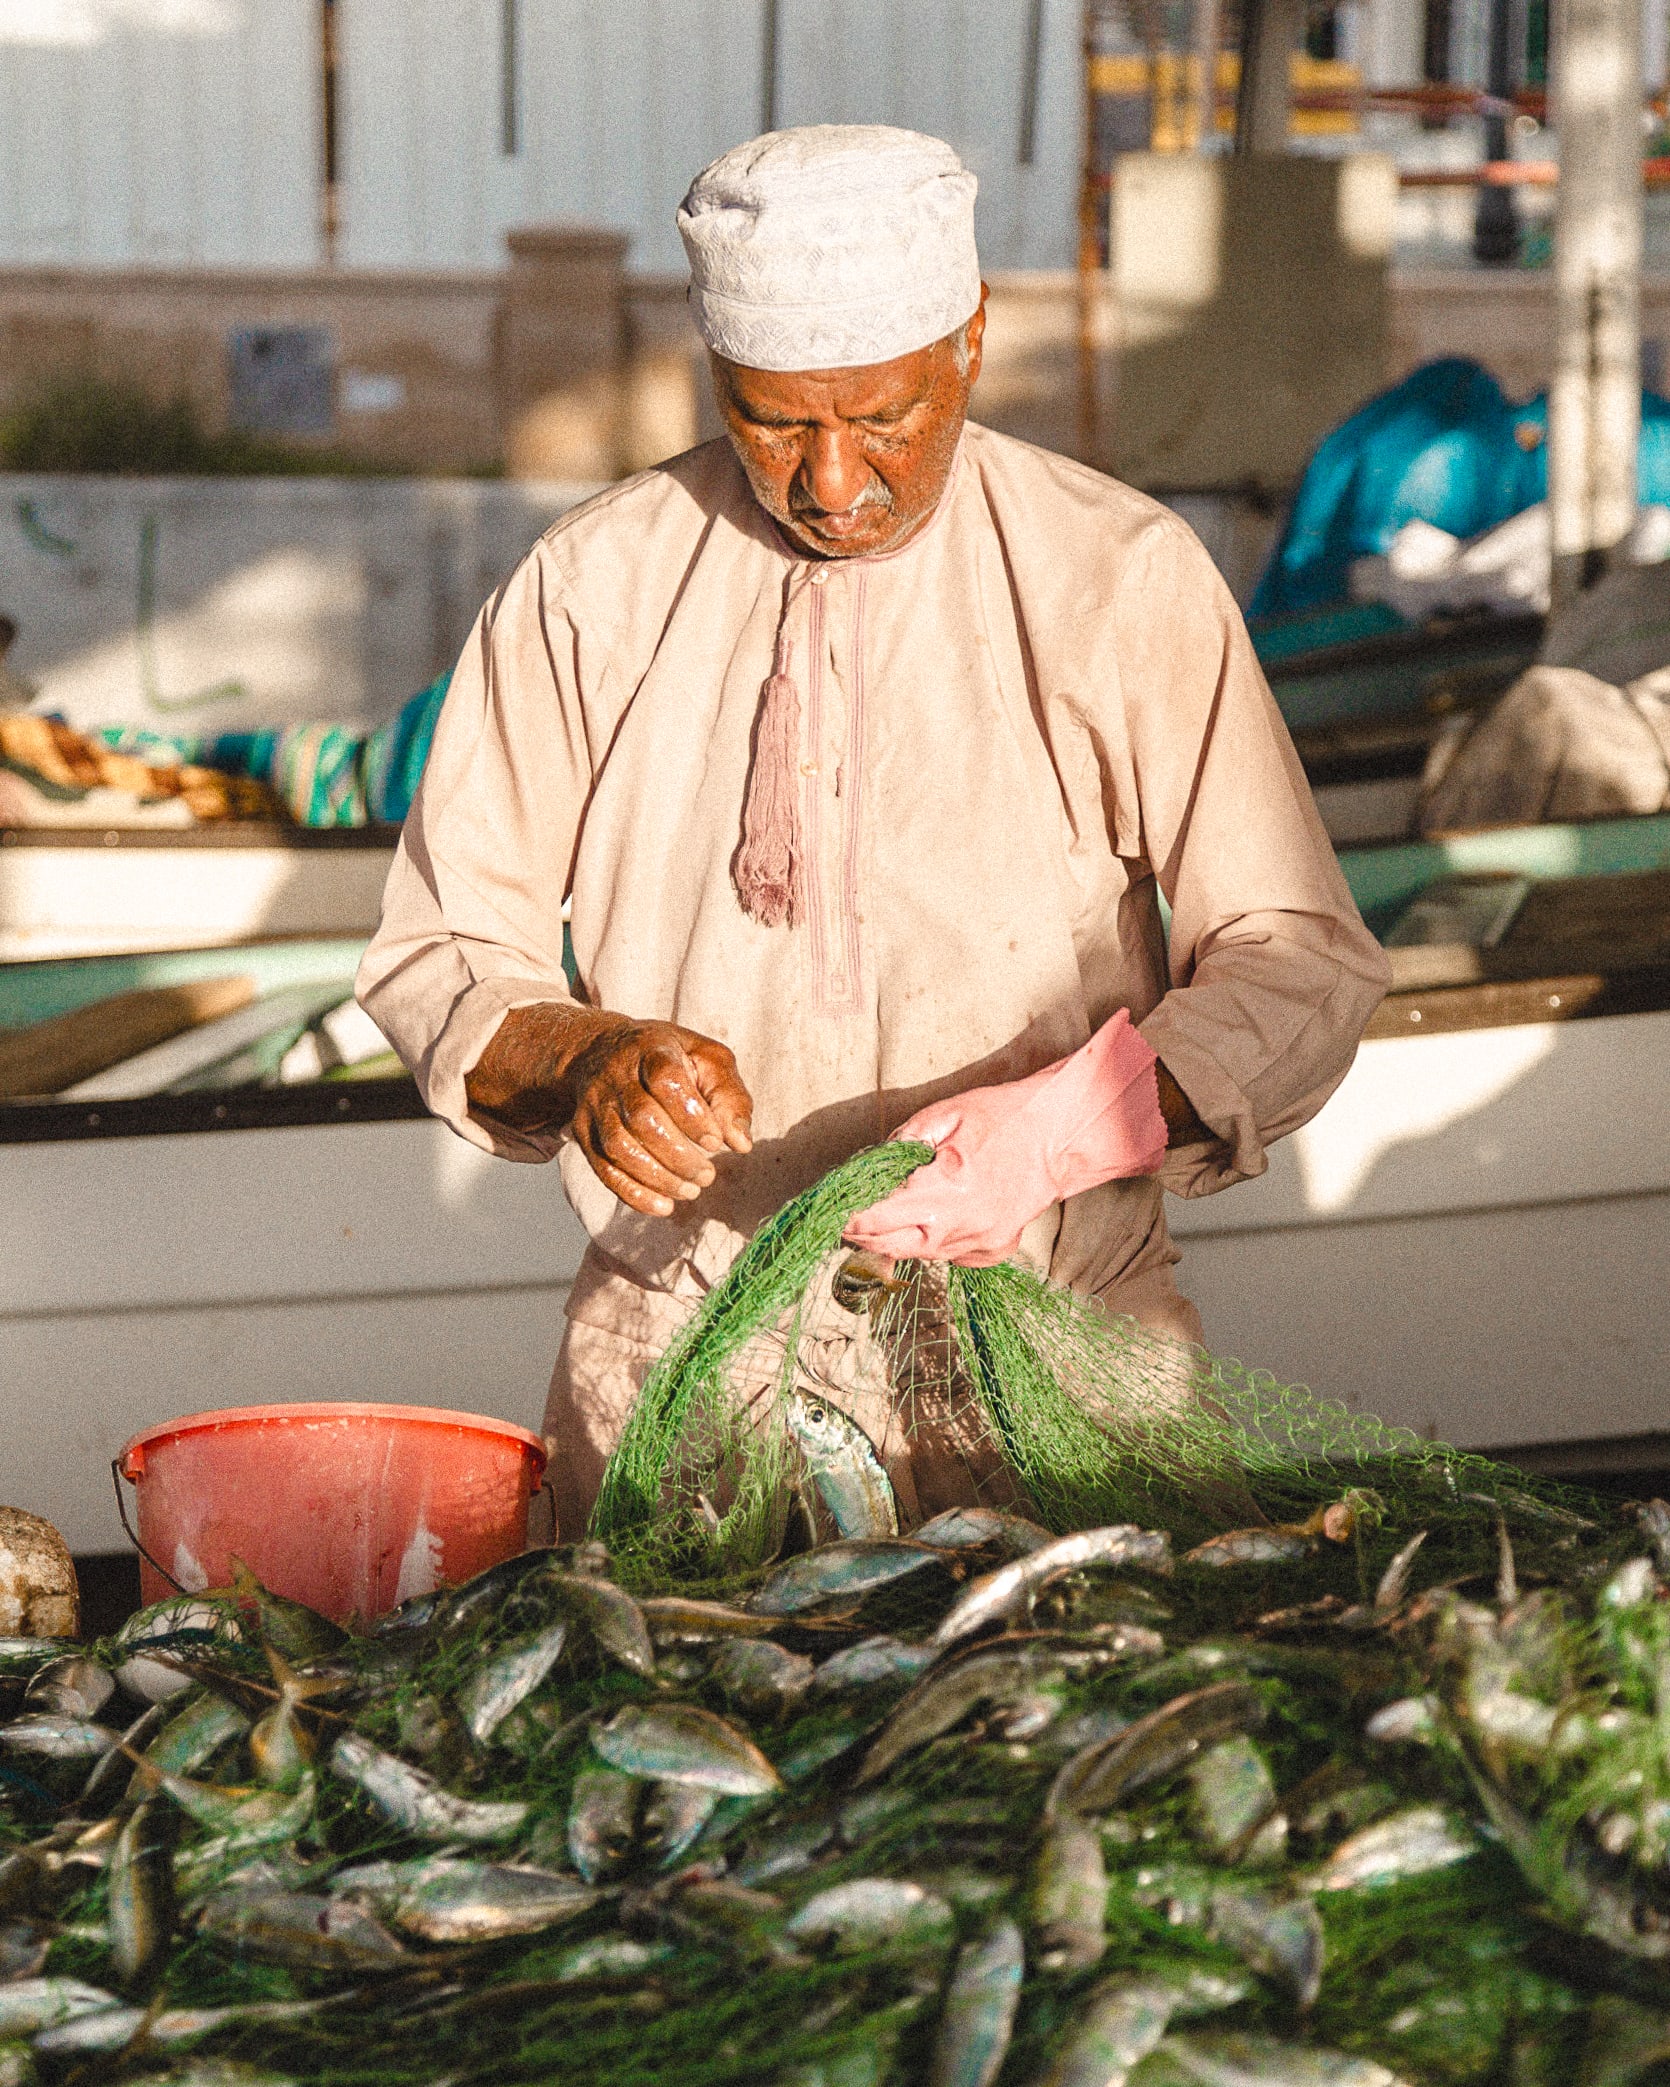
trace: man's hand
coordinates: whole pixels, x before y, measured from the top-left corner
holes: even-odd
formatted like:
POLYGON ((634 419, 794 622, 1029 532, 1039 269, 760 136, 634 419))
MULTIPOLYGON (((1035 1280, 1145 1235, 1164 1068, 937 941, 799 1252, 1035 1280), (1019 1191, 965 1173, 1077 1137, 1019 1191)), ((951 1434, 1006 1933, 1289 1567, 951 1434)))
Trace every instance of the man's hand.
POLYGON ((727 1046, 678 1025, 543 1003, 510 1012, 464 1083, 472 1109, 521 1129, 568 1129, 600 1180, 630 1208, 664 1218, 716 1179, 713 1156, 724 1150, 749 1152, 752 1103, 727 1046))
POLYGON ((954 1261, 966 1266, 987 1266, 1013 1256, 1026 1225, 1052 1205, 1110 1180, 1154 1173, 1163 1161, 1170 1133, 1161 1102, 1158 1059, 1122 1009, 1077 1052, 1025 1080, 970 1091, 917 1112, 895 1135, 935 1146, 935 1157, 877 1205, 853 1218, 842 1235, 847 1243, 883 1255, 954 1261))

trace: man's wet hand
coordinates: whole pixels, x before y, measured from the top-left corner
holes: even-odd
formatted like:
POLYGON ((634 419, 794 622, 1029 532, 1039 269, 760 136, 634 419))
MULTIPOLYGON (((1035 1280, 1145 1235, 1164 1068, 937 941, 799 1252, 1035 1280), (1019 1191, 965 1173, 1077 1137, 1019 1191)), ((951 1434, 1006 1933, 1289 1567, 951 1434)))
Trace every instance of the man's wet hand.
POLYGON ((719 1042, 667 1022, 630 1022, 600 1035, 576 1053, 567 1071, 575 1096, 571 1132, 600 1180, 630 1207, 648 1215, 670 1216, 680 1202, 692 1201, 716 1178, 713 1156, 723 1151, 749 1152, 752 1103, 729 1048, 719 1042))
POLYGON ((724 1151, 749 1152, 752 1102, 728 1046, 679 1025, 557 1003, 537 1003, 508 1012, 464 1082, 473 1111, 519 1130, 569 1130, 600 1180, 628 1206, 648 1215, 667 1216, 715 1179, 714 1156, 724 1151))

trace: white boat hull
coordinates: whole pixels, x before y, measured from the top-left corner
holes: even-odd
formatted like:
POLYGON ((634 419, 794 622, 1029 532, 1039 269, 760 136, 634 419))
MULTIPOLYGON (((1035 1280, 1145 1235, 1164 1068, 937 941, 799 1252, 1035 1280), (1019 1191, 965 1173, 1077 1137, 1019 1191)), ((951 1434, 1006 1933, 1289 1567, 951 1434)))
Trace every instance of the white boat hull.
POLYGON ((1181 1281, 1200 1309, 1212 1347, 1401 1425, 1473 1447, 1547 1444, 1659 1433, 1670 1424, 1670 1094, 1670 1013, 1644 1013, 1365 1042, 1347 1079, 1311 1125, 1272 1150, 1267 1175, 1218 1196, 1167 1208, 1183 1252, 1181 1281))
MULTIPOLYGON (((411 1121, 0 1146, 0 1499, 49 1516, 79 1553, 121 1549, 108 1461, 132 1432, 177 1413, 214 1405, 348 1397, 464 1407, 537 1427, 567 1294, 585 1241, 552 1168, 495 1162, 433 1123, 411 1121)), ((1670 1012, 1371 1042, 1315 1124, 1273 1150, 1267 1175, 1214 1198, 1168 1206, 1185 1254, 1180 1274, 1218 1350, 1422 1432, 1481 1447, 1644 1434, 1667 1426, 1664 1366, 1670 1340, 1670 1146, 1662 1069, 1670 1062, 1670 1012)))

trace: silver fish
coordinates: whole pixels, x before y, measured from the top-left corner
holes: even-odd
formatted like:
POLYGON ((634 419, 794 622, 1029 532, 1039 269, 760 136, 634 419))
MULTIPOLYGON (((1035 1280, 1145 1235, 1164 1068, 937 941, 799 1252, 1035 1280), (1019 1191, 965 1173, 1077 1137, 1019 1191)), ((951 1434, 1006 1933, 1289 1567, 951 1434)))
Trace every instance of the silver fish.
POLYGON ((980 1507, 960 1507, 946 1510, 910 1532, 914 1541, 948 1549, 1000 1547, 1017 1557, 1037 1551, 1055 1540, 1051 1532, 1038 1524, 1012 1514, 980 1507))
POLYGON ((593 1748, 610 1765, 642 1778, 695 1784, 737 1797, 773 1794, 784 1786, 774 1766, 743 1732, 714 1713, 690 1705, 670 1704, 624 1708, 592 1735, 593 1748))
POLYGON ((231 1891, 210 1899, 200 1915, 199 1931, 257 1959, 299 1969, 356 1973, 398 1968, 407 1961, 407 1951, 378 1921, 352 1902, 297 1892, 231 1891))
POLYGON ((150 1706, 121 1734, 121 1745, 95 1761, 77 1801, 77 1809, 84 1814, 105 1810, 123 1796, 133 1776, 131 1752, 147 1747, 167 1719, 165 1706, 150 1706))
POLYGON ((20 1980, 0 1987, 0 2038, 29 2037, 81 2015, 121 2005, 116 1995, 70 1977, 39 1977, 20 1980))
POLYGON ((1011 1920, 1000 1920, 985 1935, 960 1949, 949 1981, 929 2071, 928 2087, 991 2087, 1008 2054, 1025 1966, 1021 1932, 1011 1920))
POLYGON ((759 1718, 775 1718, 793 1709, 810 1688, 814 1673, 813 1661, 806 1656, 789 1652, 768 1639, 735 1639, 724 1644, 713 1658, 711 1674, 730 1700, 743 1712, 759 1718))
POLYGON ((23 1716, 0 1728, 0 1750, 52 1760, 75 1761, 100 1759, 119 1744, 121 1735, 100 1724, 55 1713, 38 1712, 23 1716))
POLYGON ((912 1644, 880 1634, 838 1652, 818 1664, 810 1688, 814 1695, 847 1695, 876 1688, 908 1686, 940 1657, 937 1648, 912 1644))
POLYGON ((159 1771, 143 1757, 135 1759, 136 1780, 143 1788, 164 1790, 180 1809, 211 1833, 225 1836, 232 1846, 247 1848, 283 1844, 295 1839, 313 1818, 315 1787, 312 1772, 306 1772, 296 1790, 288 1792, 256 1787, 218 1786, 159 1771))
POLYGON ((431 1943, 471 1943, 542 1932, 587 1913, 597 1902, 597 1892, 571 1877, 540 1869, 434 1856, 426 1860, 367 1863, 339 1872, 331 1883, 332 1896, 352 1898, 404 1933, 431 1943))
POLYGON ((55 1929, 32 1919, 0 1920, 0 1985, 37 1975, 43 1968, 55 1936, 55 1929))
POLYGON ((1325 1938, 1319 1915, 1308 1897, 1284 1899, 1266 1892, 1221 1885, 1212 1892, 1208 1912, 1208 1931, 1236 1952, 1252 1971, 1285 1985, 1301 2010, 1312 2006, 1319 1991, 1324 1966, 1325 1938))
POLYGON ((644 1803, 643 1824, 646 1847, 662 1869, 671 1869, 698 1839, 721 1801, 720 1792, 708 1787, 664 1781, 652 1785, 644 1803))
POLYGON ((623 1937, 604 1936, 574 1945, 557 1958, 547 1975, 558 1984, 589 1982, 637 1982, 648 1971, 674 1954, 673 1946, 665 1942, 648 1943, 623 1937))
POLYGON ((567 1616, 587 1630, 601 1649, 629 1671, 648 1678, 655 1672, 654 1648, 645 1618, 635 1599, 609 1581, 597 1574, 548 1570, 540 1574, 536 1591, 543 1597, 552 1598, 567 1616))
POLYGON ((567 1618, 519 1638, 493 1656, 459 1692, 458 1702, 466 1727, 478 1744, 486 1745, 506 1716, 543 1684, 560 1655, 570 1629, 567 1618))
POLYGON ((835 1405, 816 1395, 794 1390, 784 1402, 784 1421, 800 1450, 807 1469, 842 1538, 859 1539, 897 1536, 899 1526, 896 1498, 871 1441, 861 1428, 835 1405))
POLYGON ((1251 1739, 1239 1733, 1200 1753, 1188 1766, 1195 1821, 1203 1842, 1220 1856, 1242 1843, 1238 1859, 1255 1865, 1280 1861, 1286 1850, 1287 1820, 1275 1807, 1275 1787, 1263 1755, 1251 1739))
POLYGON ((338 1740, 330 1756, 330 1767, 338 1776, 359 1786, 384 1817, 400 1828, 421 1838, 470 1842, 488 1842, 507 1839, 524 1825, 530 1806, 522 1801, 490 1802, 462 1798, 449 1791, 428 1774, 379 1749, 352 1730, 338 1740))
POLYGON ((1637 1519, 1643 1535, 1652 1546, 1660 1572, 1670 1576, 1670 1505, 1661 1499, 1655 1498, 1636 1507, 1637 1519))
POLYGON ((168 1952, 175 1920, 173 1845, 176 1814, 158 1799, 149 1799, 137 1805, 121 1824, 110 1858, 107 1918, 111 1965, 125 1991, 145 1987, 160 1970, 168 1952))
POLYGON ((943 1647, 1014 1616, 1036 1593, 1061 1574, 1091 1566, 1134 1567, 1165 1574, 1171 1571, 1170 1535, 1121 1525, 1068 1535, 971 1582, 954 1603, 934 1632, 932 1642, 943 1647))
POLYGON ((944 1570, 944 1554, 928 1546, 902 1540, 838 1541, 798 1555, 776 1569, 751 1598, 749 1606, 755 1613, 775 1617, 791 1616, 839 1601, 855 1602, 879 1588, 929 1567, 944 1570))
POLYGON ((80 1655, 71 1655, 52 1661, 36 1671, 29 1682, 24 1699, 26 1710, 94 1722, 115 1691, 116 1684, 110 1673, 95 1661, 80 1655))
POLYGON ((259 1781, 280 1791, 298 1789, 310 1772, 315 1754, 312 1742, 298 1720, 298 1707, 313 1697, 330 1691, 335 1684, 299 1674, 279 1653, 269 1648, 268 1655, 274 1677, 280 1688, 279 1701, 260 1718, 248 1736, 249 1753, 259 1781))
POLYGON ((701 1645, 736 1638, 756 1638, 767 1634, 773 1627, 772 1619, 718 1602, 683 1596, 648 1597, 638 1605, 654 1645, 701 1645))
POLYGON ((1061 1651, 1053 1641, 1018 1641, 973 1649, 934 1668, 910 1689, 876 1737, 854 1778, 860 1784, 877 1779, 906 1754, 942 1735, 982 1703, 1015 1700, 1062 1673, 1061 1651))
POLYGON ((1440 1805, 1426 1804, 1408 1809, 1366 1827, 1342 1842, 1310 1879, 1310 1888, 1321 1891, 1374 1887, 1446 1867, 1477 1852, 1478 1840, 1440 1805))
POLYGON ((1401 1606, 1406 1596, 1413 1563, 1429 1532, 1422 1529, 1398 1550, 1382 1575, 1374 1599, 1374 1610, 1377 1617, 1384 1618, 1396 1612, 1401 1606))
POLYGON ((1316 2046, 1298 2046, 1264 2036, 1243 2034, 1209 2037, 1172 2034, 1158 2046, 1159 2053, 1172 2062, 1174 2079, 1194 2087, 1406 2087, 1399 2077, 1378 2063, 1316 2046))
POLYGON ((181 2049, 223 2028, 296 2019, 316 2011, 321 2002, 312 2000, 246 2003, 204 2008, 171 2008, 156 2012, 137 2006, 118 2006, 83 2014, 35 2038, 36 2055, 62 2058, 111 2054, 125 2049, 143 2030, 145 2045, 163 2049, 181 2049))
POLYGON ((18 1673, 29 1672, 57 1657, 78 1651, 78 1642, 74 1639, 60 1636, 32 1637, 0 1636, 0 1668, 10 1671, 14 1679, 18 1673))
POLYGON ((1110 1740, 1089 1747, 1061 1767, 1047 1801, 1048 1816, 1064 1810, 1096 1812, 1113 1808, 1130 1792, 1175 1771, 1205 1748, 1262 1723, 1266 1712, 1258 1693, 1247 1683, 1228 1681, 1182 1695, 1132 1724, 1110 1740))
POLYGON ((614 1873, 630 1856, 637 1830, 637 1816, 645 1785, 637 1778, 610 1767, 588 1763, 580 1768, 574 1780, 567 1823, 566 1842, 576 1869, 588 1885, 614 1873))
POLYGON ((759 1887, 805 1871, 833 1839, 833 1828, 824 1817, 797 1821, 778 1829, 765 1841, 749 1844, 740 1858, 731 1864, 730 1875, 743 1886, 759 1887))
POLYGON ((1428 1696, 1398 1699, 1384 1706, 1370 1717, 1364 1728, 1365 1736, 1378 1743, 1407 1743, 1432 1744, 1439 1736, 1435 1700, 1428 1696))
POLYGON ((250 1719, 230 1701, 207 1691, 176 1713, 144 1750, 147 1759, 159 1772, 190 1775, 206 1764, 221 1747, 250 1732, 250 1719))
POLYGON ((797 1942, 830 1945, 840 1954, 864 1951, 884 1944, 936 1945, 949 1940, 955 1922, 950 1905, 914 1882, 869 1876, 834 1885, 810 1898, 785 1925, 785 1932, 797 1942))
POLYGON ((1169 2027, 1179 2000, 1176 1988, 1161 1981, 1122 1975, 1099 1983, 1074 2008, 1067 2033, 1036 2087, 1125 2087, 1133 2068, 1157 2046, 1169 2027))
POLYGON ((1306 1557, 1312 1548, 1311 1540, 1295 1531, 1274 1527, 1254 1528, 1230 1531, 1207 1540, 1184 1553, 1180 1562, 1187 1565, 1214 1567, 1292 1562, 1306 1557))
POLYGON ((127 1694, 155 1704, 185 1693, 194 1685, 190 1675, 168 1660, 171 1652, 199 1653, 217 1644, 239 1643, 243 1635, 235 1614, 228 1603, 182 1594, 149 1606, 128 1619, 117 1633, 114 1646, 122 1656, 114 1675, 127 1694))
POLYGON ((1063 1815, 1047 1824, 1034 1873, 1030 1911, 1037 1961, 1042 1969, 1074 1973, 1086 1970, 1099 1961, 1106 1947, 1105 1924, 1109 1888, 1100 1838, 1096 1831, 1072 1815, 1063 1815))

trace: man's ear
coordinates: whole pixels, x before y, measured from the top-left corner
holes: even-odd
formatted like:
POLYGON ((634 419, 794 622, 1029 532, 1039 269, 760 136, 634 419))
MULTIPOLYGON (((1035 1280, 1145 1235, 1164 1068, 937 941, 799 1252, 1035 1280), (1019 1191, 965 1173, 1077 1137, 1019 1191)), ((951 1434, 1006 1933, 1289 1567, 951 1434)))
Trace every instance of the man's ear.
POLYGON ((989 286, 982 280, 980 287, 980 303, 968 323, 968 380, 971 388, 979 378, 983 359, 983 340, 986 323, 987 300, 989 295, 989 286))

